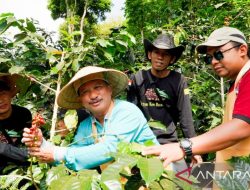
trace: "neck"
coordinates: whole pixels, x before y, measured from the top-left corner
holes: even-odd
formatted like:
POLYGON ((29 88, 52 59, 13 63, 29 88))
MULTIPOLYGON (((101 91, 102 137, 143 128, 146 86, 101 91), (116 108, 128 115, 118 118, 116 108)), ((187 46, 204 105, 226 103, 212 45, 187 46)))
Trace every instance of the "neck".
POLYGON ((12 106, 8 111, 4 113, 0 113, 0 120, 3 120, 9 118, 12 112, 12 106))
POLYGON ((249 58, 247 58, 243 61, 238 63, 239 67, 238 71, 235 75, 230 77, 231 80, 234 81, 235 81, 237 77, 239 74, 239 73, 242 69, 250 60, 249 58))
POLYGON ((114 102, 112 99, 108 109, 105 113, 101 114, 95 114, 94 116, 103 126, 104 122, 104 119, 107 114, 110 114, 114 106, 114 102))
POLYGON ((152 68, 151 67, 151 72, 155 77, 159 78, 163 78, 168 76, 170 72, 171 71, 167 69, 161 70, 156 70, 152 68))

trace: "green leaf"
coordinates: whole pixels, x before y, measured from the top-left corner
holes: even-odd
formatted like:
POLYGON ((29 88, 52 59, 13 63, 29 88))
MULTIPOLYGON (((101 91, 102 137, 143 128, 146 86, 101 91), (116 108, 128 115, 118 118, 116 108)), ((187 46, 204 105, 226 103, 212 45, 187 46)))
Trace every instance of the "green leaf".
POLYGON ((53 168, 49 170, 47 174, 46 181, 47 184, 50 185, 52 181, 56 180, 62 177, 67 175, 66 168, 63 164, 57 166, 55 167, 51 167, 53 168))
POLYGON ((152 146, 156 144, 151 140, 146 140, 148 141, 144 142, 144 145, 147 146, 152 146))
POLYGON ((62 61, 60 62, 56 65, 56 69, 59 71, 61 71, 65 65, 65 63, 66 62, 62 61))
POLYGON ((116 180, 111 180, 102 182, 101 183, 103 190, 122 190, 122 186, 120 182, 116 180))
POLYGON ((159 178, 162 174, 164 170, 162 162, 159 159, 155 158, 150 158, 148 159, 143 157, 138 160, 138 164, 137 165, 140 170, 141 175, 144 180, 145 180, 146 184, 149 184, 153 181, 159 178))
POLYGON ((0 59, 0 63, 4 63, 10 61, 11 61, 11 59, 1 58, 0 59))
POLYGON ((4 13, 0 15, 0 34, 2 34, 7 30, 8 30, 9 27, 14 26, 18 23, 17 22, 15 18, 13 13, 4 13))
POLYGON ((52 181, 50 187, 49 185, 49 189, 54 190, 59 190, 57 189, 64 190, 80 190, 78 189, 87 190, 91 190, 91 179, 90 181, 82 178, 79 178, 75 176, 62 176, 61 178, 56 180, 52 181))
POLYGON ((15 46, 19 44, 21 44, 29 39, 26 32, 22 32, 22 33, 17 34, 14 36, 15 40, 14 45, 15 46))
POLYGON ((55 135, 54 137, 53 135, 52 142, 56 145, 60 145, 62 137, 61 139, 61 135, 55 135))
POLYGON ((43 42, 45 42, 45 38, 42 36, 36 33, 29 33, 29 36, 33 38, 33 39, 37 39, 40 43, 43 42))
POLYGON ((12 66, 9 70, 9 71, 11 74, 18 73, 22 72, 25 68, 26 67, 16 66, 12 66))
MULTIPOLYGON (((154 181, 149 184, 149 189, 152 190, 164 190, 159 183, 160 182, 154 181)), ((171 189, 166 188, 166 189, 171 190, 171 189)))
POLYGON ((177 189, 175 183, 172 183, 174 182, 168 179, 161 179, 160 182, 161 187, 165 190, 166 189, 170 190, 174 190, 177 189))
POLYGON ((115 161, 115 162, 111 164, 104 170, 103 171, 101 175, 101 178, 102 182, 108 181, 112 181, 115 180, 115 181, 119 180, 120 176, 119 174, 122 170, 124 167, 124 163, 117 161, 115 161))
POLYGON ((36 33, 36 28, 34 24, 32 23, 34 22, 29 21, 31 20, 26 19, 27 27, 26 27, 29 31, 34 33, 35 31, 36 33))
POLYGON ((144 145, 137 143, 132 142, 131 145, 131 152, 134 153, 132 152, 141 153, 145 147, 144 145))
POLYGON ((98 44, 102 47, 113 46, 113 44, 112 44, 108 41, 104 39, 97 39, 96 42, 98 44))
POLYGON ((213 6, 217 9, 225 4, 227 2, 222 2, 224 3, 220 3, 213 6))
POLYGON ((250 161, 250 156, 245 156, 247 157, 234 157, 229 160, 229 161, 233 168, 231 171, 224 174, 218 175, 220 174, 216 173, 217 174, 215 178, 216 182, 221 188, 226 189, 230 188, 231 189, 238 189, 240 190, 249 189, 250 175, 249 177, 250 166, 249 159, 250 161), (234 172, 238 172, 236 176, 234 172), (246 172, 247 170, 248 172, 248 173, 246 172))
POLYGON ((76 128, 78 122, 78 118, 76 110, 67 110, 66 114, 65 112, 64 122, 67 128, 67 129, 71 130, 75 128, 76 128))
POLYGON ((104 51, 104 55, 109 61, 114 62, 114 60, 112 54, 111 54, 108 52, 104 50, 103 53, 104 51))
POLYGON ((159 121, 158 121, 151 119, 148 121, 148 125, 153 128, 158 129, 160 129, 164 131, 167 131, 167 129, 165 125, 159 121))
POLYGON ((72 67, 73 71, 77 72, 79 69, 80 68, 79 61, 78 59, 74 59, 72 63, 72 67))

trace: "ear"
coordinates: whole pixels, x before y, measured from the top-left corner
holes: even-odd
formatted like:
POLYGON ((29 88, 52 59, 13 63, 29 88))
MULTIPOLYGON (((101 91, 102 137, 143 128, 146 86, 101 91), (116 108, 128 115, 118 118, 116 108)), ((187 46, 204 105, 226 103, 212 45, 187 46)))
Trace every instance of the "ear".
POLYGON ((242 44, 239 49, 240 55, 241 56, 246 56, 248 53, 248 46, 246 44, 242 44))
POLYGON ((112 86, 110 85, 108 85, 109 90, 111 94, 112 97, 113 91, 112 86))
POLYGON ((175 62, 176 58, 176 56, 171 56, 170 62, 168 63, 173 64, 175 62))
POLYGON ((77 98, 78 103, 79 102, 81 102, 81 99, 79 95, 77 98))
POLYGON ((151 60, 152 56, 152 52, 150 51, 148 51, 148 55, 147 55, 149 60, 151 60))

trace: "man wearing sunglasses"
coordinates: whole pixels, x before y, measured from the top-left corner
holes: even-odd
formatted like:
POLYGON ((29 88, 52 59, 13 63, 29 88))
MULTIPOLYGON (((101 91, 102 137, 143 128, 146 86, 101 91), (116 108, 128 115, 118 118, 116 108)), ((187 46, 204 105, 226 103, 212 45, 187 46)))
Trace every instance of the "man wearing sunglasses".
POLYGON ((156 146, 146 148, 143 153, 146 155, 151 154, 159 155, 160 159, 164 159, 164 164, 165 166, 174 161, 181 159, 189 154, 203 154, 218 151, 216 155, 216 161, 221 163, 233 156, 248 156, 250 153, 250 78, 250 70, 249 49, 244 34, 236 28, 228 27, 223 27, 212 32, 207 41, 197 46, 197 51, 202 54, 206 54, 205 61, 212 66, 213 70, 221 77, 227 78, 234 82, 228 93, 223 123, 205 134, 188 139, 186 145, 175 143, 156 146))

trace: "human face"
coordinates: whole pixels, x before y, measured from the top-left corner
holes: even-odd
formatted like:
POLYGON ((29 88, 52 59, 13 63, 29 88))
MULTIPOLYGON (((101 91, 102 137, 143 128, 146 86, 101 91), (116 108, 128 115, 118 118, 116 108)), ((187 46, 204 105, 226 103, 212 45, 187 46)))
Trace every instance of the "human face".
POLYGON ((223 59, 224 57, 223 53, 224 54, 226 52, 231 50, 231 49, 239 47, 241 45, 238 45, 234 46, 228 49, 222 51, 220 50, 215 51, 213 54, 214 55, 208 55, 208 53, 205 57, 205 60, 203 60, 207 63, 205 64, 211 64, 213 59, 214 58, 219 61, 223 59))
POLYGON ((207 54, 206 56, 210 57, 211 61, 211 64, 213 69, 216 73, 218 75, 221 77, 227 77, 225 78, 235 79, 237 75, 242 67, 241 63, 240 65, 242 55, 241 51, 241 47, 233 46, 233 44, 232 43, 228 43, 224 45, 219 47, 208 47, 207 50, 207 54), (220 57, 215 58, 219 50, 221 52, 223 56, 219 58, 220 57))
POLYGON ((150 52, 148 52, 148 57, 151 61, 152 65, 152 69, 156 71, 161 71, 166 69, 172 60, 173 60, 174 56, 170 55, 168 51, 163 49, 154 49, 150 52))
POLYGON ((10 92, 8 91, 2 90, 4 91, 0 91, 0 119, 4 119, 8 118, 11 113, 11 102, 12 98, 10 92))
POLYGON ((97 117, 104 117, 108 112, 112 102, 112 89, 105 81, 99 79, 91 81, 90 81, 84 84, 80 87, 78 91, 79 95, 79 99, 84 107, 89 111, 96 117, 99 119, 101 119, 97 117))

